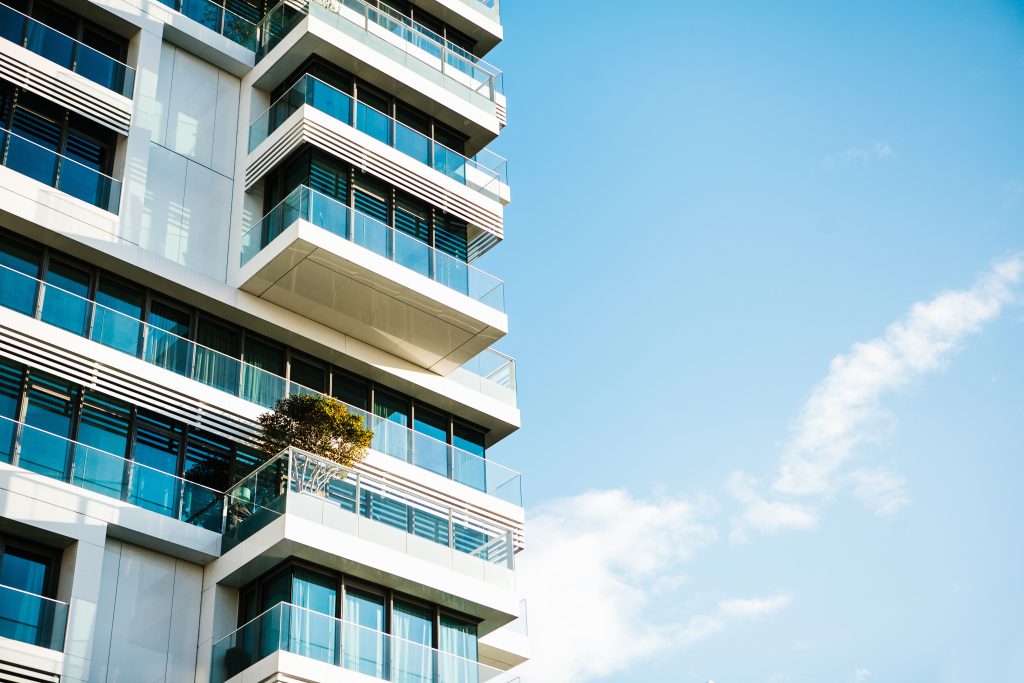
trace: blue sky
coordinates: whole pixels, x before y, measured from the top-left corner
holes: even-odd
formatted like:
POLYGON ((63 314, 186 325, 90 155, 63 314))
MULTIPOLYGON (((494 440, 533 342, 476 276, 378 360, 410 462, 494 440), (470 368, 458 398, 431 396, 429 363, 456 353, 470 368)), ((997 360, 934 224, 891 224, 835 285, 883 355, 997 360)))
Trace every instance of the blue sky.
POLYGON ((1018 522, 1024 518, 1024 309, 1021 276, 1009 272, 1024 249, 1024 2, 662 2, 646 3, 507 0, 502 7, 507 40, 491 57, 506 73, 510 125, 494 148, 509 157, 513 200, 506 213, 507 241, 480 264, 506 280, 513 334, 498 346, 518 357, 523 429, 491 451, 491 456, 524 472, 530 526, 526 564, 535 585, 530 618, 538 664, 530 681, 702 682, 1024 681, 1024 548, 1018 522), (779 484, 786 467, 837 458, 840 463, 813 487, 779 484), (823 414, 846 425, 835 438, 821 438, 823 414), (878 349, 898 352, 891 369, 869 362, 878 349), (840 400, 853 384, 864 390, 853 402, 840 400), (848 372, 829 365, 840 355, 848 372))

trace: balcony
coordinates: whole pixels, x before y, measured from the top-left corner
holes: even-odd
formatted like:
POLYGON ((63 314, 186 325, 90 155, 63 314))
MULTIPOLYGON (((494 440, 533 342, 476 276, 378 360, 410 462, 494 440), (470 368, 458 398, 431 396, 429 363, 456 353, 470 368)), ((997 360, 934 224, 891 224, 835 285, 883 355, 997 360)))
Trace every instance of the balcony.
MULTIPOLYGON (((350 469, 295 448, 289 448, 272 458, 233 486, 225 495, 227 513, 221 552, 226 553, 288 512, 309 518, 319 524, 388 546, 406 555, 440 563, 451 568, 467 567, 483 576, 482 564, 513 569, 516 546, 516 531, 465 512, 466 505, 457 508, 443 503, 440 496, 425 497, 396 478, 385 479, 350 469)), ((461 463, 463 479, 473 478, 481 484, 475 488, 486 488, 486 471, 477 469, 470 463, 461 463)), ((519 497, 517 480, 504 483, 510 496, 519 497)))
MULTIPOLYGON (((288 0, 271 9, 260 24, 257 59, 264 58, 299 26, 304 33, 320 31, 305 20, 313 20, 347 36, 352 41, 340 41, 337 36, 320 36, 321 46, 308 46, 288 61, 288 68, 280 77, 293 70, 304 57, 325 47, 341 51, 382 74, 400 74, 399 80, 427 95, 428 102, 409 101, 424 110, 431 100, 444 101, 438 95, 423 89, 438 88, 456 100, 470 104, 472 109, 504 126, 505 103, 501 72, 476 56, 446 40, 430 29, 387 7, 374 7, 361 0, 288 0), (359 51, 367 47, 372 53, 359 51)), ((355 64, 346 64, 348 60, 327 53, 323 56, 347 68, 355 68, 355 64)))
POLYGON ((0 36, 50 61, 131 100, 134 88, 135 74, 134 69, 0 2, 0 36))
POLYGON ((265 217, 242 235, 241 266, 234 281, 245 291, 335 329, 444 376, 483 351, 507 333, 507 317, 504 313, 504 285, 499 279, 307 187, 299 186, 265 217))
POLYGON ((223 524, 223 498, 220 492, 162 471, 8 418, 0 416, 0 461, 87 490, 211 531, 221 532, 223 524))
POLYGON ((334 120, 362 133, 398 151, 434 171, 493 200, 507 204, 510 198, 507 175, 507 160, 487 148, 469 158, 433 140, 429 137, 310 75, 304 75, 265 112, 252 123, 249 130, 249 152, 251 153, 304 104, 326 113, 334 120))
MULTIPOLYGON (((93 341, 260 406, 273 407, 278 400, 294 393, 318 394, 313 390, 254 366, 39 280, 0 264, 0 306, 32 316, 39 301, 45 302, 48 309, 61 311, 60 320, 47 321, 75 334, 89 336, 93 341)), ((517 505, 522 506, 520 474, 491 460, 469 452, 349 404, 348 410, 363 417, 364 424, 374 431, 373 449, 414 466, 517 505)), ((511 377, 514 386, 514 361, 499 376, 511 377)), ((193 505, 180 506, 186 512, 185 521, 190 521, 193 505)), ((176 484, 182 491, 196 487, 176 484)), ((62 469, 57 479, 66 477, 62 469)), ((5 443, 0 432, 0 444, 5 443)))
POLYGON ((0 165, 90 204, 115 214, 119 211, 121 188, 121 182, 90 167, 0 127, 0 165))
POLYGON ((0 584, 0 638, 5 638, 57 651, 63 651, 68 617, 69 604, 0 584))
POLYGON ((252 21, 255 17, 246 18, 239 15, 210 0, 157 0, 162 3, 207 28, 252 51, 257 51, 257 25, 252 21))
POLYGON ((246 680, 279 680, 274 674, 281 674, 289 680, 350 680, 342 670, 352 672, 351 681, 375 679, 405 683, 519 683, 518 675, 490 667, 479 662, 337 618, 288 603, 281 602, 214 644, 213 650, 211 683, 239 682, 246 680), (240 675, 250 669, 254 670, 251 676, 240 675))

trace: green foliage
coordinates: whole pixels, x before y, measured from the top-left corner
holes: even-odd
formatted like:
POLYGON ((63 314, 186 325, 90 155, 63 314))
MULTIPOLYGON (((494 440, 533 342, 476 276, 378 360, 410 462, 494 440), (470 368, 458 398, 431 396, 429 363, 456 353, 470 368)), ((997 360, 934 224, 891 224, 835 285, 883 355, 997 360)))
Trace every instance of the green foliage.
POLYGON ((258 420, 262 428, 262 439, 261 448, 269 455, 273 455, 291 446, 298 448, 350 468, 364 459, 373 440, 373 432, 365 428, 362 417, 350 413, 345 405, 331 397, 316 395, 291 395, 276 402, 275 410, 260 415, 258 420))

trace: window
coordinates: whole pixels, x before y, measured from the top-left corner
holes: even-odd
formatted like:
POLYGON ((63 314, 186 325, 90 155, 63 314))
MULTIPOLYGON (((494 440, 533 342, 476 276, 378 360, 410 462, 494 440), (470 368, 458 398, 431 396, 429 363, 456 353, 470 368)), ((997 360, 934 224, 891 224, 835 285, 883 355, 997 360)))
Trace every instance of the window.
POLYGON ((141 289, 120 282, 104 275, 100 280, 96 295, 96 303, 91 338, 96 341, 110 347, 135 356, 139 353, 142 328, 141 321, 145 295, 141 289))
POLYGON ((394 457, 408 461, 410 460, 410 432, 405 428, 409 426, 409 413, 410 407, 408 401, 382 391, 376 391, 374 397, 374 414, 378 419, 373 421, 372 427, 374 434, 372 447, 394 457))
POLYGON ((85 335, 90 313, 90 307, 88 299, 90 291, 91 274, 85 270, 60 261, 50 261, 44 281, 48 284, 44 293, 41 320, 78 335, 85 335))
POLYGON ((122 401, 97 394, 88 393, 84 396, 76 439, 85 446, 75 448, 74 483, 87 489, 115 498, 121 498, 128 473, 127 457, 130 451, 131 407, 122 401))
POLYGON ((131 503, 166 516, 177 516, 177 505, 179 490, 177 476, 184 434, 183 426, 170 419, 143 409, 137 409, 136 427, 133 458, 136 464, 132 474, 131 503))
POLYGON ((200 318, 198 322, 196 340, 199 345, 196 349, 195 365, 193 371, 193 378, 203 383, 233 394, 237 394, 240 378, 241 366, 238 360, 241 349, 241 335, 239 330, 205 318, 200 318))
POLYGON ((39 250, 0 236, 0 290, 3 294, 5 306, 25 315, 34 315, 37 284, 35 280, 39 273, 40 255, 39 250))
POLYGON ((190 346, 188 342, 191 324, 191 315, 186 311, 160 301, 152 301, 147 319, 146 360, 153 364, 183 375, 187 375, 190 357, 190 346))
POLYGON ((23 468, 52 478, 64 480, 69 470, 69 457, 71 450, 70 438, 78 393, 76 386, 64 380, 39 372, 32 371, 29 375, 26 405, 19 452, 18 465, 23 468))
POLYGON ((59 617, 56 603, 41 599, 36 596, 51 597, 55 594, 58 564, 55 552, 26 541, 0 535, 0 637, 7 638, 44 647, 59 649, 63 646, 62 634, 59 643, 54 641, 55 619, 59 617))
POLYGON ((393 619, 392 634, 396 637, 392 642, 392 655, 393 663, 392 680, 398 683, 415 683, 433 680, 433 613, 432 609, 401 601, 395 600, 393 604, 393 619))

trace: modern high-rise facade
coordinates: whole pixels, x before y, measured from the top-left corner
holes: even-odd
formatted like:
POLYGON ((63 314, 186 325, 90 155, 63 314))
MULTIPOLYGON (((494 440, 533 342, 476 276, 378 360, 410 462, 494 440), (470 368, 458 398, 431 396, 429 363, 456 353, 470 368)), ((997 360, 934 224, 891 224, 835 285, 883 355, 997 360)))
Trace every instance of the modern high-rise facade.
POLYGON ((512 683, 526 657, 525 604, 517 587, 516 556, 525 541, 520 475, 490 458, 489 448, 519 428, 514 361, 491 347, 508 332, 503 281, 478 268, 478 259, 503 240, 503 208, 510 199, 505 160, 486 149, 507 122, 501 73, 483 58, 504 37, 495 0, 0 0, 0 680, 13 682, 220 683, 305 682, 512 683), (300 449, 261 453, 257 417, 297 392, 330 395, 345 403, 375 434, 367 459, 352 469, 333 468, 300 449))

